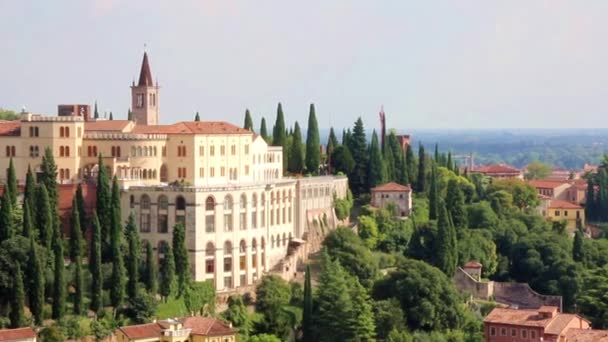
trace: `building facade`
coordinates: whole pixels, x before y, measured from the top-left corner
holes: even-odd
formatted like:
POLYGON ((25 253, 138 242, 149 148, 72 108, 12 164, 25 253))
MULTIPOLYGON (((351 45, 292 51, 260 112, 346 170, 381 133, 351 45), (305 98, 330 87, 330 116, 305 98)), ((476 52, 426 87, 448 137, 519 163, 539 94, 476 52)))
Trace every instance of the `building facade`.
POLYGON ((371 191, 371 206, 378 208, 386 208, 390 205, 394 205, 395 212, 393 214, 400 217, 405 217, 409 216, 412 208, 412 192, 410 187, 391 182, 372 188, 371 191))
MULTIPOLYGON (((96 182, 100 157, 104 166, 116 177, 121 188, 122 214, 125 221, 133 213, 143 240, 150 241, 161 259, 165 249, 171 242, 173 227, 178 221, 185 225, 193 278, 198 281, 212 280, 219 291, 250 285, 285 257, 291 239, 306 239, 311 224, 310 213, 319 211, 333 216, 333 197, 344 198, 348 190, 346 177, 325 176, 321 177, 291 178, 283 177, 283 152, 281 147, 270 146, 259 136, 250 131, 222 121, 192 121, 159 125, 159 87, 153 83, 148 57, 145 53, 138 83, 132 87, 133 120, 97 120, 76 110, 71 112, 68 105, 62 105, 61 116, 45 116, 23 112, 19 121, 0 122, 0 169, 7 169, 12 158, 20 184, 24 184, 27 168, 39 173, 44 150, 50 147, 57 165, 58 182, 66 185, 96 182)), ((6 180, 6 173, 1 172, 0 181, 6 180)))
POLYGON ((117 342, 236 342, 236 332, 231 326, 212 317, 207 317, 193 316, 179 319, 168 319, 146 324, 127 326, 123 326, 116 330, 115 335, 117 342))

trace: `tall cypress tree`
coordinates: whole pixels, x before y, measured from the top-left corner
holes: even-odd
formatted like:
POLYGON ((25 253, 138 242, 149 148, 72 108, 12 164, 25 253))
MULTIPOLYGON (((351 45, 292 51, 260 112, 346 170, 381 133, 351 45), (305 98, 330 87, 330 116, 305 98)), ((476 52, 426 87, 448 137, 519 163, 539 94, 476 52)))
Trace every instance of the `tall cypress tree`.
POLYGON ((127 115, 127 120, 132 121, 134 120, 132 111, 129 107, 127 115))
POLYGON ((92 240, 91 244, 89 266, 91 274, 91 310, 97 313, 101 312, 103 304, 102 301, 102 284, 103 282, 101 266, 102 261, 101 248, 101 241, 102 241, 100 224, 96 213, 94 213, 92 223, 92 240))
POLYGON ((111 111, 109 115, 109 120, 112 121, 113 119, 113 114, 111 111))
POLYGON ((339 144, 338 140, 337 138, 333 127, 331 127, 330 130, 328 138, 328 140, 326 148, 326 152, 329 156, 333 151, 339 144))
POLYGON ((146 240, 146 265, 145 269, 146 269, 145 277, 144 281, 147 289, 150 294, 155 295, 158 291, 158 272, 156 258, 155 258, 152 246, 150 242, 146 240))
POLYGON ((311 282, 310 265, 307 264, 305 274, 304 292, 303 305, 302 327, 303 335, 303 342, 313 342, 313 333, 314 329, 313 320, 313 306, 312 289, 311 282))
POLYGON ((46 147, 44 155, 42 159, 41 170, 41 182, 46 186, 47 190, 52 212, 53 218, 54 220, 56 215, 58 203, 58 196, 57 173, 57 167, 55 163, 53 153, 51 147, 46 147))
POLYGON ((178 297, 182 296, 189 285, 190 281, 188 252, 186 246, 185 226, 181 223, 179 223, 174 226, 173 233, 173 238, 172 238, 175 267, 175 272, 177 276, 178 286, 178 297))
POLYGON ((46 247, 47 251, 50 251, 52 246, 51 246, 53 235, 53 219, 51 206, 50 201, 46 187, 42 184, 40 184, 37 189, 38 194, 37 199, 36 224, 39 230, 38 235, 38 240, 46 247))
POLYGON ((8 169, 6 189, 10 194, 10 198, 12 207, 16 208, 17 204, 17 200, 18 192, 17 182, 14 165, 13 162, 13 158, 11 157, 9 161, 9 167, 8 169))
POLYGON ((584 261, 584 237, 582 231, 578 228, 575 233, 573 245, 573 260, 577 262, 581 262, 584 261))
POLYGON ((197 111, 195 115, 194 121, 196 122, 200 122, 201 119, 200 116, 199 112, 197 111))
POLYGON ((413 150, 410 144, 408 144, 406 148, 405 155, 404 160, 405 158, 405 166, 407 170, 407 174, 409 183, 416 188, 417 175, 416 162, 413 150))
POLYGON ((435 163, 432 165, 431 174, 430 185, 428 197, 429 197, 429 220, 433 220, 437 219, 438 213, 438 203, 439 199, 438 190, 438 186, 437 167, 435 163))
POLYGON ((107 168, 103 164, 103 160, 101 155, 99 155, 98 162, 97 188, 96 197, 96 209, 98 218, 101 225, 102 247, 102 255, 104 260, 110 260, 110 254, 111 250, 110 246, 112 223, 112 208, 110 184, 107 168))
POLYGON ((377 134, 376 134, 375 130, 373 131, 371 144, 369 150, 369 156, 368 174, 367 178, 369 182, 367 188, 372 188, 381 184, 386 181, 386 167, 382 158, 382 154, 381 152, 377 134))
POLYGON ((17 328, 21 327, 25 325, 25 318, 24 311, 25 299, 25 295, 23 279, 23 275, 19 263, 16 263, 15 272, 13 280, 13 284, 11 302, 10 322, 11 328, 17 328))
POLYGON ((70 257, 74 266, 74 272, 73 279, 75 291, 73 300, 74 314, 79 315, 84 312, 84 283, 82 271, 82 259, 84 251, 84 243, 77 204, 76 198, 74 197, 72 209, 71 225, 70 246, 70 257))
POLYGON ((35 222, 36 214, 36 202, 37 194, 36 183, 30 166, 28 164, 28 169, 26 174, 26 178, 24 190, 24 201, 27 201, 29 204, 31 215, 32 222, 34 223, 34 226, 36 226, 35 222))
POLYGON ((261 120, 260 130, 260 134, 264 140, 268 143, 272 142, 271 141, 270 136, 269 138, 267 127, 266 120, 263 116, 261 120))
POLYGON ((52 319, 58 319, 62 318, 65 312, 66 300, 66 287, 65 272, 63 243, 62 240, 61 233, 57 227, 54 232, 53 245, 54 259, 55 257, 54 268, 53 297, 52 314, 52 319))
POLYGON ((434 152, 434 160, 435 164, 437 164, 441 165, 441 159, 438 148, 438 144, 436 142, 434 152))
POLYGON ((121 219, 119 192, 118 182, 116 177, 113 178, 111 201, 111 212, 110 216, 111 222, 111 239, 112 273, 111 277, 112 281, 112 285, 110 293, 111 301, 115 311, 122 305, 125 295, 126 276, 123 253, 123 243, 122 239, 123 233, 121 219))
POLYGON ((127 286, 127 293, 130 298, 136 298, 138 295, 139 269, 139 256, 141 249, 139 237, 137 230, 133 213, 131 213, 126 224, 125 233, 127 240, 128 249, 127 268, 127 272, 129 275, 127 286))
POLYGON ((454 225, 456 229, 465 229, 468 225, 468 216, 465 205, 465 198, 461 188, 457 180, 452 179, 448 182, 446 200, 446 204, 454 225))
POLYGON ((244 128, 254 132, 253 123, 253 122, 249 109, 246 109, 244 123, 244 128))
POLYGON ((13 211, 11 203, 11 197, 10 192, 6 191, 1 198, 0 215, 0 242, 4 241, 14 236, 14 228, 13 211))
POLYGON ((301 131, 298 123, 296 120, 294 132, 291 140, 290 155, 288 169, 289 172, 296 174, 302 174, 304 167, 304 160, 301 131))
POLYGON ((592 221, 597 219, 596 210, 596 197, 594 183, 591 176, 587 181, 587 187, 585 205, 586 212, 586 216, 588 220, 592 221))
POLYGON ((307 131, 306 150, 306 167, 307 171, 313 174, 318 174, 319 167, 321 163, 320 139, 318 123, 316 118, 315 107, 313 103, 310 106, 309 114, 307 131))
POLYGON ((608 221, 608 174, 605 168, 601 168, 597 175, 598 179, 598 188, 599 192, 596 198, 597 204, 597 213, 599 214, 597 219, 603 221, 608 221))
POLYGON ((99 117, 98 106, 96 101, 95 100, 94 109, 94 119, 98 119, 99 117))
POLYGON ((86 232, 88 224, 86 212, 86 206, 83 193, 82 184, 80 183, 79 182, 75 196, 76 200, 76 206, 78 211, 80 222, 80 227, 82 231, 83 236, 86 235, 86 232))
POLYGON ((39 256, 36 244, 32 235, 30 238, 30 255, 28 261, 28 277, 30 282, 29 291, 29 307, 36 325, 41 325, 43 321, 43 311, 45 298, 44 294, 45 286, 45 279, 44 277, 45 271, 39 256))
POLYGON ((286 150, 287 152, 287 137, 286 128, 285 124, 283 111, 281 103, 279 103, 277 109, 277 115, 274 127, 273 128, 273 138, 272 145, 277 146, 283 146, 283 155, 282 159, 283 163, 283 174, 287 168, 288 162, 287 155, 286 150))
POLYGON ((22 222, 22 235, 27 238, 34 235, 34 226, 32 220, 32 216, 30 206, 28 201, 24 201, 23 203, 22 222))
POLYGON ((355 123, 352 135, 350 136, 347 135, 346 141, 353 158, 355 162, 355 166, 351 174, 348 175, 350 186, 354 193, 359 194, 367 192, 369 183, 367 180, 368 172, 368 164, 369 158, 366 137, 363 122, 360 117, 359 117, 355 123))
POLYGON ((418 193, 422 193, 425 192, 427 187, 426 182, 426 169, 427 171, 426 162, 426 155, 423 144, 419 144, 418 161, 418 175, 416 184, 418 193))
POLYGON ((454 171, 454 166, 453 164, 451 151, 449 152, 448 153, 446 165, 447 169, 451 171, 454 171))
POLYGON ((167 246, 164 256, 161 262, 160 271, 160 286, 159 290, 160 294, 166 302, 167 298, 173 293, 175 285, 175 261, 171 246, 167 246))
POLYGON ((386 152, 391 154, 393 159, 393 177, 389 180, 395 181, 401 184, 408 184, 408 179, 407 170, 405 162, 405 153, 401 146, 394 130, 391 130, 388 136, 386 152))
POLYGON ((437 224, 438 233, 434 248, 436 259, 435 265, 447 275, 452 277, 456 269, 458 260, 457 253, 457 238, 456 233, 444 203, 442 201, 439 205, 439 216, 437 224))

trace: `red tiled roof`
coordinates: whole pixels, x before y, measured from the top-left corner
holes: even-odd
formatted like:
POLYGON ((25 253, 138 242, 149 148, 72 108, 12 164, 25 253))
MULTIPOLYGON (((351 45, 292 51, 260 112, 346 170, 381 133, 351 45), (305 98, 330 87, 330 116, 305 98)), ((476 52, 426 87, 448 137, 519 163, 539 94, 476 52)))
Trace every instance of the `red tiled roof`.
POLYGON ((580 205, 561 200, 553 200, 549 202, 548 208, 563 209, 583 209, 580 205))
POLYGON ((155 323, 149 323, 147 324, 135 325, 129 326, 125 326, 118 328, 130 339, 141 339, 146 338, 157 337, 161 335, 163 328, 159 324, 155 323))
POLYGON ((21 121, 17 120, 13 121, 0 121, 0 136, 20 136, 21 121))
POLYGON ((482 264, 476 261, 469 261, 463 266, 466 268, 482 268, 482 264))
POLYGON ((251 134, 251 131, 242 128, 226 122, 204 121, 190 121, 188 122, 180 122, 170 125, 138 125, 133 129, 133 133, 138 133, 151 134, 155 133, 162 134, 251 134))
POLYGON ((214 318, 208 317, 195 316, 191 317, 187 317, 182 319, 183 327, 191 329, 191 333, 197 335, 209 336, 230 335, 235 334, 234 330, 226 324, 214 318))
POLYGON ((568 183, 567 181, 551 180, 541 179, 537 179, 539 180, 530 180, 528 183, 532 186, 536 188, 538 188, 553 189, 565 184, 569 184, 568 183))
POLYGON ((391 182, 378 186, 371 189, 372 192, 376 191, 389 192, 400 192, 404 191, 408 192, 412 189, 408 186, 401 185, 397 183, 393 182, 391 182))
POLYGON ((495 323, 515 325, 537 327, 546 327, 552 319, 548 317, 546 318, 540 316, 537 310, 525 310, 517 309, 499 308, 495 308, 484 318, 484 323, 495 323))
POLYGON ((485 173, 515 173, 520 174, 521 172, 520 170, 503 164, 494 164, 496 165, 491 165, 481 166, 474 169, 474 172, 485 173))
POLYGON ((138 84, 138 86, 153 86, 153 81, 149 64, 148 57, 146 52, 144 52, 144 53, 138 84))
POLYGON ((571 321, 577 319, 582 319, 574 314, 564 314, 560 313, 554 318, 546 328, 545 331, 546 334, 559 335, 563 333, 565 329, 571 321))
POLYGON ((90 131, 107 131, 124 132, 127 127, 132 121, 126 120, 99 120, 97 121, 93 121, 85 122, 84 126, 85 128, 85 132, 90 131))
POLYGON ((36 337, 35 331, 29 327, 24 328, 12 329, 6 329, 0 330, 0 341, 12 341, 26 339, 31 339, 36 337))
POLYGON ((587 329, 569 328, 566 333, 566 340, 570 342, 608 342, 608 330, 597 330, 587 329))

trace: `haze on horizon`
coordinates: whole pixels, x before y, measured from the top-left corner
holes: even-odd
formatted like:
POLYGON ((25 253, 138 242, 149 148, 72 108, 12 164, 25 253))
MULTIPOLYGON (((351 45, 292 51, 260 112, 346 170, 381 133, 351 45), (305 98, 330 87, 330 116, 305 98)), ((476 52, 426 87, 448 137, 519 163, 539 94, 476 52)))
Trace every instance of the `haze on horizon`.
POLYGON ((377 128, 379 107, 384 104, 389 126, 400 130, 427 128, 565 128, 608 127, 607 84, 608 1, 531 0, 524 2, 502 1, 368 1, 350 0, 293 2, 264 0, 252 1, 68 0, 47 2, 0 0, 0 40, 3 52, 0 61, 0 107, 18 110, 24 105, 32 112, 54 114, 58 103, 99 103, 100 111, 113 111, 115 119, 124 118, 130 105, 130 85, 138 74, 145 43, 149 54, 153 75, 161 86, 160 102, 162 123, 192 119, 198 110, 204 120, 224 120, 242 125, 245 108, 251 109, 257 129, 262 114, 273 125, 277 102, 283 103, 288 125, 297 119, 305 127, 310 102, 315 102, 320 127, 350 127, 358 116, 362 116, 367 128, 377 128))

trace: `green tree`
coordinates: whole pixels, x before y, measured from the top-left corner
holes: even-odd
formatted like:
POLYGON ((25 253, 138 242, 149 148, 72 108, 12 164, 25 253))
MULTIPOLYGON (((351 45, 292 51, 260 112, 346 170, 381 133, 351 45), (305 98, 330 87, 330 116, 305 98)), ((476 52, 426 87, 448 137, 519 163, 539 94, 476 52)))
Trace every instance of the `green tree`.
POLYGON ((164 255, 163 259, 161 260, 160 273, 160 290, 159 288, 160 295, 164 298, 165 302, 169 296, 174 292, 175 284, 175 261, 171 246, 167 246, 164 255))
POLYGON ((11 206, 10 192, 6 191, 1 199, 0 214, 0 242, 7 240, 14 236, 14 221, 12 205, 11 206))
POLYGON ((131 109, 129 107, 127 115, 127 120, 132 121, 134 121, 133 113, 131 109))
POLYGON ((527 171, 524 177, 529 180, 536 179, 541 179, 546 178, 550 175, 552 171, 552 167, 539 161, 535 160, 530 163, 526 166, 527 171))
POLYGON ((153 295, 142 292, 138 292, 136 297, 130 297, 128 301, 130 305, 126 311, 127 316, 131 318, 135 323, 140 324, 146 323, 151 321, 155 315, 157 309, 158 303, 156 299, 153 295))
POLYGON ((66 341, 66 338, 62 331, 57 325, 53 325, 45 328, 39 333, 39 337, 41 341, 42 342, 62 342, 66 341))
POLYGON ((434 249, 436 253, 436 260, 435 265, 450 277, 453 275, 456 269, 458 260, 457 253, 457 238, 456 233, 444 203, 439 203, 439 215, 437 224, 438 232, 435 248, 434 249))
POLYGON ((51 204, 53 219, 55 219, 56 214, 57 210, 58 200, 57 169, 54 159, 52 149, 46 146, 44 155, 42 159, 41 170, 41 175, 40 180, 42 184, 44 184, 47 189, 50 203, 51 204))
POLYGON ((65 269, 63 243, 61 233, 57 227, 54 233, 53 243, 54 263, 53 299, 52 312, 52 319, 58 319, 62 318, 65 312, 67 291, 66 288, 65 269))
POLYGON ((112 207, 110 183, 108 174, 108 170, 103 163, 103 159, 100 153, 98 160, 97 191, 96 189, 96 210, 99 221, 101 224, 102 250, 102 255, 104 260, 111 260, 111 251, 110 244, 112 228, 112 207))
POLYGON ((281 342, 282 340, 278 337, 274 335, 270 334, 258 334, 260 335, 255 335, 250 338, 248 342, 281 342))
POLYGON ((95 100, 94 109, 94 119, 98 119, 99 117, 99 115, 97 103, 95 100))
POLYGON ((404 160, 406 170, 409 183, 416 188, 417 174, 416 162, 414 154, 410 144, 408 144, 406 148, 404 160))
POLYGON ((29 289, 29 307, 36 325, 41 325, 43 321, 44 293, 45 285, 44 270, 33 236, 30 236, 30 255, 27 268, 28 272, 28 276, 30 284, 29 289))
POLYGON ((82 271, 82 259, 84 252, 84 242, 80 225, 80 219, 77 204, 77 199, 74 197, 72 208, 70 244, 70 257, 74 266, 74 273, 73 278, 75 291, 73 301, 74 299, 74 314, 79 315, 84 313, 84 283, 82 271))
POLYGON ((139 256, 141 252, 140 240, 133 213, 130 213, 125 229, 125 235, 127 240, 128 254, 126 265, 126 270, 129 275, 127 286, 127 294, 129 298, 134 298, 138 297, 139 271, 139 256))
POLYGON ((323 243, 330 257, 337 260, 348 272, 358 278, 360 283, 367 288, 371 288, 378 273, 378 265, 376 260, 370 251, 360 237, 349 228, 339 227, 329 233, 323 243))
POLYGON ((78 211, 82 233, 84 235, 86 234, 87 226, 88 226, 87 222, 86 207, 83 191, 82 187, 82 183, 79 183, 77 189, 75 196, 76 200, 76 207, 78 211))
POLYGON ((450 171, 456 171, 456 169, 454 165, 452 160, 452 156, 451 151, 447 153, 449 154, 448 155, 446 164, 446 168, 450 171))
POLYGON ((112 188, 111 203, 111 211, 110 215, 111 221, 111 254, 112 266, 110 296, 112 306, 114 307, 115 312, 122 306, 125 295, 126 275, 123 253, 123 243, 122 239, 123 233, 121 221, 119 190, 116 177, 114 177, 112 188))
POLYGON ((302 144, 302 139, 300 127, 297 121, 296 121, 293 135, 291 140, 290 153, 290 157, 288 163, 288 171, 295 174, 301 174, 304 169, 304 152, 302 144))
POLYGON ((271 142, 271 138, 269 137, 267 127, 266 120, 263 116, 261 120, 260 130, 260 134, 268 144, 269 143, 271 142))
POLYGON ((355 162, 350 151, 346 145, 340 145, 335 147, 332 154, 330 163, 331 165, 332 173, 336 174, 341 172, 348 175, 352 173, 355 167, 355 162))
POLYGON ((37 194, 36 183, 30 166, 28 164, 28 169, 26 173, 26 178, 23 195, 24 196, 23 200, 28 202, 31 213, 31 219, 36 227, 35 216, 36 211, 37 205, 36 207, 37 200, 36 202, 37 194))
POLYGON ((387 300, 373 301, 373 309, 376 328, 378 339, 386 339, 391 331, 400 331, 405 330, 406 326, 405 319, 405 315, 400 305, 399 301, 395 298, 385 299, 387 300))
POLYGON ((501 179, 497 180, 494 180, 487 190, 488 195, 495 191, 504 190, 512 194, 514 205, 523 210, 527 208, 535 208, 539 203, 538 193, 535 188, 521 180, 517 179, 501 179))
POLYGON ((109 115, 109 120, 112 121, 113 119, 113 114, 111 111, 109 115))
POLYGON ((145 270, 146 270, 144 279, 146 287, 149 293, 155 295, 158 291, 158 272, 156 258, 155 258, 152 246, 150 242, 146 240, 146 265, 145 270))
POLYGON ((10 318, 11 328, 17 328, 21 327, 25 325, 25 318, 24 311, 25 299, 25 295, 23 279, 23 276, 20 265, 16 263, 16 268, 14 277, 13 282, 13 294, 11 300, 11 305, 10 318))
POLYGON ((312 293, 311 276, 310 265, 307 264, 305 274, 304 292, 303 307, 303 315, 302 322, 303 342, 313 342, 313 334, 314 330, 313 303, 312 293))
POLYGON ((200 115, 198 111, 197 111, 195 115, 194 121, 196 122, 200 122, 201 118, 200 120, 200 115))
POLYGON ((272 145, 277 146, 283 146, 283 173, 287 168, 288 162, 286 153, 287 149, 287 137, 283 111, 281 103, 279 103, 277 109, 277 115, 274 127, 273 128, 273 134, 272 145))
POLYGON ((372 135, 372 139, 371 144, 369 150, 369 155, 368 174, 367 178, 368 182, 367 189, 369 189, 384 183, 386 180, 386 167, 382 158, 382 154, 380 148, 377 135, 375 130, 372 135))
POLYGON ((587 186, 585 206, 585 212, 587 220, 596 220, 598 216, 597 213, 597 209, 595 185, 593 181, 592 177, 589 177, 587 181, 587 186))
POLYGON ((367 142, 363 122, 360 117, 359 117, 355 123, 352 135, 348 140, 347 146, 350 151, 355 162, 354 170, 348 175, 351 190, 356 194, 364 193, 369 190, 368 185, 369 184, 367 180, 368 174, 367 170, 368 168, 369 152, 367 146, 367 142))
POLYGON ((333 127, 331 127, 330 130, 326 147, 326 153, 329 155, 333 153, 334 149, 340 145, 339 143, 333 127))
POLYGON ((215 305, 215 299, 216 295, 214 285, 212 281, 205 281, 203 282, 199 282, 189 283, 185 289, 183 294, 184 302, 188 312, 203 315, 208 315, 213 313, 215 305))
POLYGON ((580 229, 577 229, 574 236, 573 249, 572 251, 573 255, 573 260, 578 262, 582 262, 584 259, 584 252, 585 254, 584 245, 584 238, 583 234, 580 229))
POLYGON ((465 200, 464 195, 456 179, 450 179, 447 186, 446 205, 455 227, 455 228, 459 229, 463 229, 467 227, 468 223, 468 216, 465 205, 465 200))
POLYGON ((244 128, 251 131, 252 132, 254 132, 253 123, 253 122, 249 109, 246 109, 244 123, 244 128))
POLYGON ((251 321, 248 314, 247 308, 244 303, 242 296, 238 295, 231 295, 228 299, 227 303, 228 307, 222 314, 222 318, 227 321, 232 323, 238 330, 240 337, 248 337, 251 331, 251 321))
POLYGON ((360 237, 364 241, 368 248, 375 249, 378 242, 378 225, 375 219, 370 216, 362 215, 357 219, 359 220, 358 227, 358 232, 360 237))
POLYGON ((608 266, 591 270, 589 270, 583 273, 581 290, 578 292, 577 303, 580 313, 589 318, 594 329, 604 329, 608 328, 608 299, 605 294, 608 293, 608 266))
POLYGON ((426 179, 426 174, 427 170, 426 161, 427 157, 424 148, 425 147, 421 144, 419 145, 418 160, 418 175, 416 183, 417 188, 417 192, 422 193, 427 190, 426 179))
POLYGON ((318 123, 316 117, 314 104, 311 104, 310 106, 307 130, 306 149, 306 167, 307 171, 311 173, 316 175, 318 171, 321 161, 320 140, 318 123))
POLYGON ((15 208, 17 205, 17 199, 18 193, 17 182, 13 160, 12 156, 9 160, 9 167, 7 173, 7 181, 5 189, 10 195, 10 199, 12 207, 15 208))
POLYGON ((433 220, 437 219, 438 215, 439 206, 438 201, 439 203, 438 182, 437 167, 434 163, 431 169, 431 174, 429 191, 428 195, 429 201, 429 220, 433 220))
POLYGON ((103 283, 101 266, 102 262, 101 243, 102 239, 101 234, 101 227, 96 213, 93 214, 92 231, 92 238, 90 254, 89 266, 91 274, 91 310, 97 313, 101 312, 103 306, 102 299, 102 283, 103 283))
POLYGON ((283 308, 289 304, 291 299, 291 289, 287 282, 281 278, 275 275, 267 275, 262 278, 260 283, 256 286, 256 312, 263 314, 263 321, 264 331, 272 332, 282 336, 286 334, 289 326, 286 322, 285 315, 283 308))
POLYGON ((178 290, 177 295, 178 297, 182 296, 186 288, 189 284, 190 280, 188 251, 186 245, 186 239, 185 228, 182 223, 177 223, 174 227, 172 240, 175 263, 175 273, 177 277, 178 285, 178 290))

